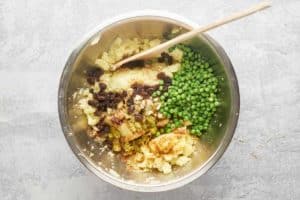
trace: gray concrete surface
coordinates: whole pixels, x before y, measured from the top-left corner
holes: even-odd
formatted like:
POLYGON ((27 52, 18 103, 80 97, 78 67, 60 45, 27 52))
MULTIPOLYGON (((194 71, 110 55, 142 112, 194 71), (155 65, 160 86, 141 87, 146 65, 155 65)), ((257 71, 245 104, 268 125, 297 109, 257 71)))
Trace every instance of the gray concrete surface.
POLYGON ((211 32, 212 36, 223 45, 233 62, 239 80, 241 93, 241 110, 239 124, 230 147, 218 164, 205 175, 185 187, 172 191, 154 194, 146 194, 124 191, 107 184, 100 180, 83 167, 71 152, 61 132, 58 120, 56 96, 59 77, 67 57, 77 41, 87 32, 101 21, 121 13, 141 9, 159 9, 168 10, 185 16, 202 24, 222 16, 231 11, 246 7, 258 0, 214 0, 210 1, 190 0, 153 0, 149 1, 139 0, 101 0, 97 1, 61 0, 42 1, 34 0, 0 0, 0 160, 0 200, 58 199, 69 200, 81 199, 85 200, 104 199, 118 200, 123 199, 172 199, 176 200, 201 199, 205 200, 222 199, 247 199, 251 200, 300 199, 300 68, 299 64, 300 54, 300 0, 274 0, 270 10, 211 32))

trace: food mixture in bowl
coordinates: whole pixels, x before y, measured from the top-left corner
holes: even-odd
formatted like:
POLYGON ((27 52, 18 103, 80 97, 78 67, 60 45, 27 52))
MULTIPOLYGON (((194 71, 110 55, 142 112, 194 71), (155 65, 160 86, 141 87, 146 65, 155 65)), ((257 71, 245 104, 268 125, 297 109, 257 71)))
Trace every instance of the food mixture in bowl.
POLYGON ((89 86, 81 89, 73 96, 78 100, 76 106, 81 109, 86 117, 88 126, 87 134, 97 142, 107 146, 114 154, 118 155, 130 170, 151 171, 155 170, 166 174, 170 173, 174 168, 186 165, 194 155, 196 145, 204 137, 209 138, 210 133, 209 127, 220 103, 218 96, 220 89, 218 80, 211 65, 199 51, 185 44, 180 44, 173 47, 159 56, 150 60, 129 63, 117 69, 113 69, 113 64, 122 59, 159 44, 164 41, 160 39, 136 38, 116 38, 108 50, 100 55, 93 66, 89 66, 86 71, 86 80, 89 86))

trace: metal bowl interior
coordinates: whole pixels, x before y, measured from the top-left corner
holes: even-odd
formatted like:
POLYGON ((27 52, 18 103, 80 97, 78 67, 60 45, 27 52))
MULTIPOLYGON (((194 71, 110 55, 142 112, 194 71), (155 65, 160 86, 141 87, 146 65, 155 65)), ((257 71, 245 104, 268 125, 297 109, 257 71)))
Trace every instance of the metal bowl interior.
POLYGON ((95 60, 103 51, 107 50, 112 41, 118 36, 126 38, 138 37, 155 38, 160 38, 164 32, 174 27, 182 27, 185 31, 192 29, 192 24, 176 19, 163 16, 146 15, 131 17, 119 20, 106 26, 101 27, 95 32, 81 43, 71 54, 67 62, 61 77, 59 89, 58 103, 61 125, 66 138, 73 152, 85 166, 102 179, 119 187, 130 190, 150 192, 159 191, 163 191, 176 188, 190 182, 206 172, 209 168, 213 166, 222 155, 230 142, 237 124, 239 109, 239 93, 237 79, 230 61, 223 49, 210 37, 205 34, 186 42, 200 50, 203 55, 213 64, 215 72, 220 78, 221 93, 220 96, 222 103, 217 112, 212 124, 209 129, 210 133, 216 135, 217 139, 210 143, 207 142, 207 137, 202 139, 206 148, 205 152, 202 150, 198 150, 192 160, 187 166, 175 169, 173 173, 166 175, 154 172, 150 173, 145 173, 130 171, 126 170, 124 164, 116 157, 111 156, 106 150, 99 151, 99 144, 94 143, 86 134, 82 124, 86 123, 84 117, 81 113, 74 109, 74 102, 72 96, 78 89, 87 86, 85 79, 84 72, 86 66, 93 64, 95 60))

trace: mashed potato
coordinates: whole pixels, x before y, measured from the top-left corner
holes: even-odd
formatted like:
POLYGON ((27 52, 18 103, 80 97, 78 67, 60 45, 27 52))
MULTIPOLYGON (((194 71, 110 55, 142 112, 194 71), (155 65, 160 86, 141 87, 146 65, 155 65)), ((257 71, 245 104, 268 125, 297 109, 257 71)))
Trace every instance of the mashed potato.
POLYGON ((165 134, 151 140, 147 145, 143 145, 140 152, 132 156, 128 159, 127 164, 134 169, 144 170, 147 171, 153 169, 157 169, 157 170, 166 174, 172 172, 172 166, 176 165, 178 166, 182 166, 189 162, 193 153, 195 149, 195 141, 194 137, 187 133, 182 134, 174 133, 165 134))
POLYGON ((136 54, 142 51, 157 45, 161 43, 162 42, 158 39, 151 40, 147 39, 136 38, 130 39, 122 39, 119 37, 115 39, 110 48, 108 51, 103 53, 100 59, 96 59, 95 64, 99 66, 106 71, 113 70, 112 67, 113 64, 121 60, 126 57, 136 54))
POLYGON ((84 113, 86 116, 87 120, 87 124, 91 126, 93 126, 97 124, 99 122, 100 118, 94 114, 96 110, 96 109, 88 104, 88 101, 92 99, 93 98, 91 92, 90 94, 88 89, 81 89, 78 93, 79 96, 80 94, 80 98, 81 98, 78 103, 79 107, 84 113))

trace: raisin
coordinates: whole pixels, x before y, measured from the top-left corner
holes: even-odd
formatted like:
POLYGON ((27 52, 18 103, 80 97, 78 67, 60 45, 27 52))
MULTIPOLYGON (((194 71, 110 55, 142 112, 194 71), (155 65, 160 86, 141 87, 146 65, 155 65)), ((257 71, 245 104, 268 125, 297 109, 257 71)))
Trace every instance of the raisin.
POLYGON ((102 112, 98 109, 98 106, 97 109, 94 114, 96 116, 101 116, 102 112))
POLYGON ((104 124, 101 130, 102 130, 103 133, 109 133, 110 131, 110 126, 106 124, 104 124))
POLYGON ((168 55, 166 58, 166 62, 168 65, 172 65, 173 63, 173 58, 172 57, 168 55))
POLYGON ((107 123, 106 124, 102 118, 96 125, 96 127, 97 127, 99 131, 98 132, 102 134, 109 133, 110 131, 110 127, 107 123))
POLYGON ((132 114, 134 112, 135 108, 132 104, 131 106, 128 107, 128 114, 132 114))
POLYGON ((145 61, 143 60, 136 60, 129 62, 124 64, 124 65, 121 66, 124 67, 131 69, 136 68, 140 68, 145 66, 145 61))
POLYGON ((155 90, 157 90, 159 86, 157 85, 153 86, 145 85, 137 83, 135 83, 131 85, 131 87, 133 90, 133 96, 138 95, 142 96, 144 98, 149 98, 155 90))
POLYGON ((96 81, 94 77, 87 77, 87 81, 90 85, 94 85, 94 84, 96 81))
POLYGON ((100 100, 98 101, 102 101, 106 99, 105 95, 101 94, 97 93, 99 94, 94 95, 95 99, 100 100))
POLYGON ((88 100, 88 104, 93 107, 97 108, 99 104, 100 103, 96 100, 88 100))
POLYGON ((157 74, 157 78, 163 80, 166 76, 164 72, 161 72, 157 74))
POLYGON ((141 122, 143 121, 143 115, 139 114, 135 114, 134 116, 136 121, 141 122))
POLYGON ((92 85, 97 81, 99 80, 100 76, 101 76, 105 73, 104 72, 102 68, 92 66, 90 69, 88 69, 86 73, 87 77, 87 82, 92 85))
POLYGON ((121 95, 124 99, 127 95, 127 91, 124 90, 121 95))
POLYGON ((99 83, 99 87, 101 92, 105 91, 105 90, 107 87, 107 85, 103 83, 99 83))
POLYGON ((164 58, 163 57, 159 57, 158 60, 159 63, 163 63, 164 62, 164 58))

